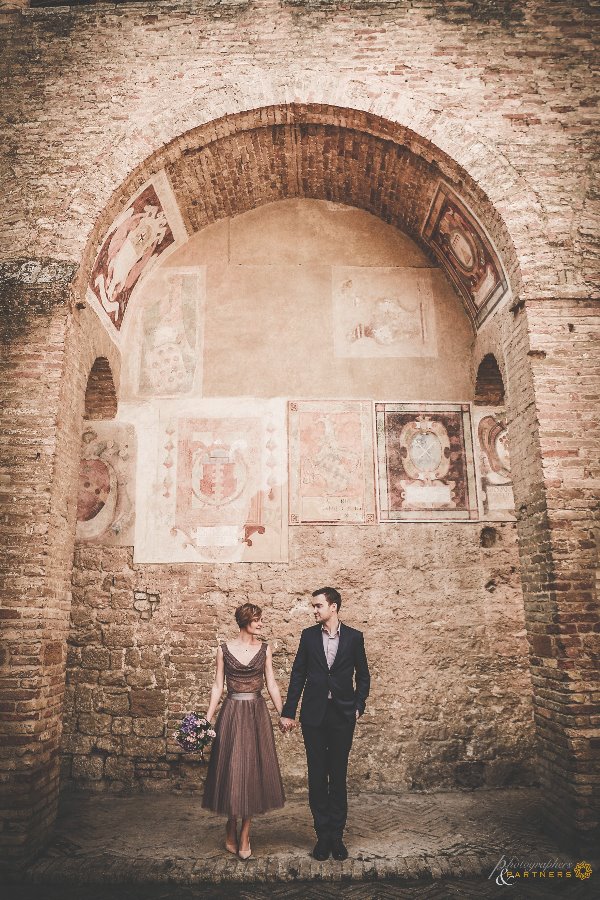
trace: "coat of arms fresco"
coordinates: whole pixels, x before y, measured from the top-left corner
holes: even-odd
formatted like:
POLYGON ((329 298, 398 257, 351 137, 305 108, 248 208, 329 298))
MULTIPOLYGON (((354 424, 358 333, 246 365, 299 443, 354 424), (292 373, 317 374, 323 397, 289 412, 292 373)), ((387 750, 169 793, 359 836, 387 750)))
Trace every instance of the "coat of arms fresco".
POLYGON ((113 546, 133 546, 136 447, 135 432, 133 426, 110 420, 95 420, 84 428, 82 443, 82 456, 80 464, 76 536, 77 542, 94 543, 113 546))
POLYGON ((451 404, 379 403, 375 403, 378 473, 378 492, 380 520, 390 522, 403 520, 422 521, 476 519, 478 514, 469 404, 451 404))
POLYGON ((134 558, 136 562, 265 562, 287 560, 287 480, 284 466, 287 450, 285 435, 285 407, 282 401, 200 400, 183 404, 164 403, 159 409, 158 421, 147 425, 155 452, 146 454, 147 465, 154 470, 153 489, 141 500, 144 510, 137 533, 134 558))
POLYGON ((372 428, 372 403, 360 401, 291 401, 289 405, 290 483, 290 524, 311 523, 345 523, 374 524, 376 520, 372 428))
POLYGON ((206 298, 205 277, 206 266, 189 268, 160 267, 147 277, 136 296, 135 308, 130 315, 123 334, 123 362, 122 393, 127 396, 156 397, 201 394, 202 388, 204 328, 206 298))
POLYGON ((104 236, 95 260, 88 284, 87 297, 114 339, 121 330, 126 310, 132 294, 141 278, 154 268, 159 259, 163 259, 188 237, 172 191, 165 173, 161 172, 154 176, 133 196, 123 211, 114 221, 104 236))
POLYGON ((391 358, 436 356, 437 352, 431 271, 426 268, 396 267, 364 267, 345 266, 332 268, 334 348, 336 357, 357 358, 391 358))
POLYGON ((511 520, 515 518, 514 501, 508 444, 508 436, 505 412, 501 407, 476 407, 473 411, 476 440, 479 486, 480 514, 482 518, 494 520, 511 520))

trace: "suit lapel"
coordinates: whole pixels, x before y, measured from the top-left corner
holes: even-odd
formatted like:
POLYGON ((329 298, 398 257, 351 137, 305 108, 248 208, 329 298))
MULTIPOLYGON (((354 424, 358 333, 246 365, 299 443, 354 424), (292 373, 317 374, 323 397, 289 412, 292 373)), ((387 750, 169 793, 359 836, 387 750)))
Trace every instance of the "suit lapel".
POLYGON ((327 660, 323 643, 322 629, 320 625, 315 626, 315 639, 317 643, 316 649, 317 655, 324 666, 329 672, 329 668, 327 664, 327 660))
POLYGON ((338 648, 335 659, 333 663, 330 671, 333 671, 336 667, 341 658, 342 654, 346 651, 349 638, 348 628, 341 623, 340 624, 338 648))

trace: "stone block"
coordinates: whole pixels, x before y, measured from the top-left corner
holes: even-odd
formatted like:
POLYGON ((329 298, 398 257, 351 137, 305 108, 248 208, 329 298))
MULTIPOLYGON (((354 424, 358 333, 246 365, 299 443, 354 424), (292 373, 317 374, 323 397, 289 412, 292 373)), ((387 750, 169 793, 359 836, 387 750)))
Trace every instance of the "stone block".
POLYGON ((132 719, 129 717, 115 717, 112 722, 111 727, 112 734, 123 735, 130 734, 132 730, 132 719))
POLYGON ((96 669, 100 670, 108 668, 110 663, 110 654, 105 648, 99 647, 84 647, 81 652, 81 664, 83 668, 96 669))
POLYGON ((156 690, 142 690, 132 689, 130 697, 130 709, 132 717, 154 717, 163 715, 166 707, 166 696, 163 692, 156 690))
POLYGON ((123 755, 127 757, 138 757, 148 760, 155 760, 165 755, 166 748, 166 744, 165 740, 161 738, 145 737, 131 735, 123 737, 123 755))
POLYGON ((104 765, 104 758, 99 755, 89 755, 83 756, 77 755, 73 757, 72 766, 72 778, 77 779, 99 780, 103 777, 104 765))
POLYGON ((107 779, 131 782, 134 777, 134 764, 132 760, 124 757, 108 756, 105 761, 104 774, 107 779))
POLYGON ((139 736, 158 737, 163 737, 165 733, 165 725, 163 717, 141 717, 133 720, 133 733, 139 736))
POLYGON ((96 692, 94 705, 97 712, 102 713, 107 713, 112 716, 117 715, 123 715, 129 713, 129 693, 128 689, 111 691, 107 689, 100 689, 96 692))
POLYGON ((102 628, 103 640, 104 645, 108 648, 113 649, 129 648, 134 646, 134 630, 132 626, 118 625, 108 625, 102 628))
POLYGON ((78 720, 79 731, 85 735, 98 735, 109 734, 111 729, 111 716, 100 713, 86 713, 79 715, 78 720))

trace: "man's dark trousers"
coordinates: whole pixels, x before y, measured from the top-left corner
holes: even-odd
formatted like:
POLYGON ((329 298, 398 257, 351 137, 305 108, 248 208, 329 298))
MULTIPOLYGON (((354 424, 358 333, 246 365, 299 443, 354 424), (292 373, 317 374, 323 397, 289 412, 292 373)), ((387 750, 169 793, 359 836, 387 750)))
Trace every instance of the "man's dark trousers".
POLYGON ((342 839, 347 817, 347 790, 346 783, 348 760, 354 734, 355 722, 350 722, 340 713, 333 700, 328 700, 325 716, 321 725, 316 726, 301 724, 307 758, 308 774, 309 803, 317 836, 321 839, 342 839))

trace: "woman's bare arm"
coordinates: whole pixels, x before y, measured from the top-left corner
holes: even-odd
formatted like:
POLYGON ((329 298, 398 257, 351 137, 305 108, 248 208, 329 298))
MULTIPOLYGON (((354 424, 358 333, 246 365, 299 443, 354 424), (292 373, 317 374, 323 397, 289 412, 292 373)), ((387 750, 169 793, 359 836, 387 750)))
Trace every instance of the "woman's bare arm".
POLYGON ((280 716, 283 705, 279 688, 275 679, 272 662, 272 652, 269 644, 267 646, 265 668, 265 680, 268 692, 278 714, 280 716))
POLYGON ((222 648, 219 646, 217 650, 216 671, 215 676, 211 690, 209 707, 206 716, 208 720, 211 724, 222 695, 224 686, 224 665, 222 648))

